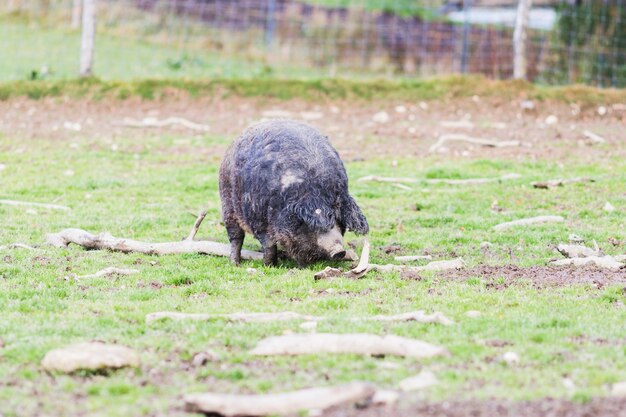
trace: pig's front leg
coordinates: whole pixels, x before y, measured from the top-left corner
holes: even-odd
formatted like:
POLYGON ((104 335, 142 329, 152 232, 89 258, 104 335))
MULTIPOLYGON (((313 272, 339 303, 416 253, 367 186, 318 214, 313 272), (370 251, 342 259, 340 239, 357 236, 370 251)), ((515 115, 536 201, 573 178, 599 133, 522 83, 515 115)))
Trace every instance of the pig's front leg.
POLYGON ((271 241, 272 240, 264 236, 261 240, 263 247, 263 263, 266 265, 277 265, 278 259, 278 255, 277 246, 275 242, 271 241))

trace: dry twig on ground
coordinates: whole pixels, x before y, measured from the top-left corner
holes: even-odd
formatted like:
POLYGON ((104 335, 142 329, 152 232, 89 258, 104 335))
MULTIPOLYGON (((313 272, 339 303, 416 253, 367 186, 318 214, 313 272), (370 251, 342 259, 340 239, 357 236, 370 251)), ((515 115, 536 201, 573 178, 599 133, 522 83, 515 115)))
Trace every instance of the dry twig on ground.
MULTIPOLYGON (((48 244, 57 247, 66 247, 70 244, 73 243, 88 249, 108 250, 126 253, 142 253, 152 255, 162 255, 188 253, 195 253, 222 256, 228 257, 230 253, 230 245, 211 241, 191 241, 185 240, 176 242, 151 243, 121 238, 117 238, 106 232, 95 235, 80 229, 65 229, 58 233, 48 234, 46 238, 48 244)), ((263 253, 244 250, 242 252, 242 258, 247 259, 258 260, 262 259, 263 253)))
POLYGON ((472 137, 462 134, 444 134, 439 137, 438 141, 429 147, 429 152, 434 152, 439 150, 447 142, 453 141, 470 143, 471 144, 489 147, 493 147, 497 148, 506 147, 519 146, 520 142, 515 140, 505 141, 501 141, 489 139, 472 137))
POLYGON ((563 222, 564 218, 560 216, 546 215, 548 216, 539 216, 535 217, 516 220, 499 224, 492 228, 496 231, 502 231, 507 230, 514 227, 521 226, 525 226, 537 224, 548 223, 552 223, 563 222))
POLYGON ((140 128, 156 128, 172 126, 182 126, 193 130, 202 131, 206 131, 210 130, 210 126, 203 124, 199 124, 180 117, 170 117, 162 120, 152 117, 147 117, 140 120, 136 120, 131 118, 124 118, 122 122, 117 124, 125 127, 140 128))
POLYGON ((69 207, 60 205, 43 203, 31 202, 12 200, 0 200, 0 204, 15 206, 19 206, 38 207, 48 209, 58 210, 65 211, 70 211, 71 209, 69 207))
POLYGON ((382 336, 367 334, 342 334, 320 333, 308 333, 306 334, 293 334, 266 338, 260 341, 250 354, 263 356, 276 355, 300 355, 326 353, 350 353, 366 355, 394 355, 422 359, 447 354, 446 349, 423 341, 390 335, 382 336))
POLYGON ((347 403, 355 403, 371 399, 376 391, 375 387, 369 383, 359 382, 353 382, 348 384, 331 387, 320 387, 273 394, 241 395, 213 393, 205 393, 189 394, 184 396, 185 410, 189 412, 228 417, 257 416, 296 414, 301 411, 312 410, 321 410, 347 403))

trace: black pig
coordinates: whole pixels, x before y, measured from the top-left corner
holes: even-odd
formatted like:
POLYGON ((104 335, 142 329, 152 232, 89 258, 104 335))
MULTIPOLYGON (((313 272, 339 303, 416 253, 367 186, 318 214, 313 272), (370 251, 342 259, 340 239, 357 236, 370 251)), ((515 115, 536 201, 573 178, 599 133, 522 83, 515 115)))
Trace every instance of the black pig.
POLYGON ((219 183, 223 217, 231 245, 230 260, 236 264, 240 263, 242 246, 246 232, 253 234, 262 243, 265 265, 277 264, 277 245, 301 267, 314 261, 328 259, 342 259, 345 255, 342 238, 347 229, 359 234, 368 234, 369 227, 365 217, 348 191, 348 179, 341 159, 326 137, 310 125, 290 120, 272 120, 252 125, 230 146, 220 167, 219 183))

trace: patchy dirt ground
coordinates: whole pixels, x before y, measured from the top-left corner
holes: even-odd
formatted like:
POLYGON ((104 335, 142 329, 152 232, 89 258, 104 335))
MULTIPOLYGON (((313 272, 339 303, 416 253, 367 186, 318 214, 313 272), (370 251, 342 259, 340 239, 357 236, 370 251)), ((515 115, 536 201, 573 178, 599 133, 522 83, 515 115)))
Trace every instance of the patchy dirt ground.
POLYGON ((356 409, 352 407, 346 407, 329 410, 322 415, 326 417, 398 417, 402 416, 445 417, 601 417, 626 417, 626 398, 595 398, 584 404, 576 403, 565 400, 547 398, 536 401, 510 402, 501 400, 479 401, 461 401, 434 403, 418 403, 410 406, 390 407, 372 407, 364 409, 356 409))
MULTIPOLYGON (((105 99, 99 101, 53 98, 40 100, 16 99, 0 102, 0 133, 21 138, 54 138, 62 140, 73 140, 84 137, 114 140, 118 137, 145 137, 151 135, 171 134, 181 138, 197 135, 197 131, 179 127, 151 128, 128 128, 120 125, 124 118, 142 119, 148 117, 163 119, 174 116, 209 125, 208 134, 234 138, 248 125, 262 118, 282 117, 306 120, 328 134, 345 161, 376 157, 423 157, 429 154, 429 148, 442 134, 455 133, 499 141, 519 141, 519 146, 492 148, 463 143, 447 143, 437 153, 460 157, 495 157, 519 159, 562 158, 574 153, 595 160, 626 153, 626 133, 623 128, 626 121, 626 109, 622 105, 587 108, 561 103, 533 102, 531 106, 522 100, 505 101, 497 98, 475 98, 452 101, 406 102, 370 102, 338 101, 315 103, 299 100, 286 101, 238 97, 186 98, 178 96, 170 99, 146 101, 135 98, 125 100, 105 99), (609 146, 598 146, 591 137, 595 134, 604 139, 609 146)), ((201 155, 221 155, 226 145, 217 145, 201 149, 182 144, 176 151, 201 155)), ((136 152, 141 150, 142 144, 138 142, 136 152)))
POLYGON ((480 266, 466 269, 445 271, 438 274, 439 278, 443 280, 466 280, 470 278, 476 278, 483 279, 489 288, 502 289, 517 283, 530 282, 534 287, 539 288, 580 284, 586 284, 601 289, 608 285, 624 284, 626 292, 626 270, 610 270, 591 267, 572 267, 542 266, 522 267, 511 265, 505 266, 480 266))

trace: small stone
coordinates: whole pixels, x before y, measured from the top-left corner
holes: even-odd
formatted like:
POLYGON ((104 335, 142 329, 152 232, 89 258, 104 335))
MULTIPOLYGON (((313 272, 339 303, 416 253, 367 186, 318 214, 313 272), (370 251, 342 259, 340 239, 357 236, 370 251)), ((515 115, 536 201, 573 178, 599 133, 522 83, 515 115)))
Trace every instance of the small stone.
POLYGON ((607 213, 611 213, 615 211, 615 207, 609 202, 606 202, 604 206, 603 205, 603 210, 607 212, 607 213))
POLYGON ((431 371, 425 370, 417 375, 400 381, 399 386, 402 391, 414 391, 423 389, 437 384, 438 381, 435 375, 431 371))
POLYGON ((423 101, 422 101, 417 105, 421 108, 420 109, 424 110, 428 110, 429 107, 427 103, 423 101))
POLYGON ((564 387, 569 390, 573 390, 576 388, 575 384, 572 379, 568 378, 564 378, 562 381, 564 387))
POLYGON ((534 101, 530 100, 523 100, 520 104, 520 108, 525 111, 530 111, 534 110, 536 106, 535 105, 534 101))
POLYGON ((373 121, 377 123, 386 123, 390 121, 390 117, 388 113, 384 111, 383 111, 376 113, 372 118, 373 121))
POLYGON ((302 329, 307 330, 315 330, 317 327, 317 322, 313 321, 309 321, 301 323, 299 327, 302 329))
POLYGON ((599 106, 597 109, 597 114, 601 116, 602 116, 606 115, 608 110, 607 109, 605 106, 599 106))
POLYGON ((502 357, 502 361, 510 365, 513 364, 517 363, 521 360, 518 354, 514 352, 510 351, 505 353, 504 353, 502 357))
POLYGON ((310 121, 322 119, 324 117, 323 113, 314 111, 310 111, 306 112, 301 112, 300 115, 303 120, 307 120, 310 121))
POLYGON ((140 363, 139 355, 130 348, 124 346, 100 343, 88 342, 90 343, 80 343, 57 349, 48 352, 42 360, 42 366, 49 371, 57 371, 69 373, 79 370, 91 370, 114 369, 126 367, 138 367, 140 363))
POLYGON ((32 209, 28 209, 24 212, 27 214, 35 216, 39 214, 38 213, 36 210, 32 209))
POLYGON ((622 397, 626 397, 626 381, 622 381, 624 382, 620 382, 613 384, 611 391, 611 395, 613 396, 622 397))
POLYGON ((401 114, 406 113, 407 109, 404 105, 399 105, 395 107, 395 110, 396 112, 401 114))
POLYGON ((80 123, 76 123, 65 121, 67 122, 64 122, 63 126, 66 130, 75 131, 77 132, 82 130, 82 127, 80 123))
POLYGON ((548 125, 553 125, 557 123, 558 123, 558 118, 554 115, 548 115, 550 116, 546 117, 545 122, 548 125))
POLYGON ((468 310, 470 311, 465 312, 465 314, 467 317, 474 318, 480 317, 482 313, 480 311, 474 310, 468 310))
POLYGON ((259 271, 255 268, 250 267, 246 269, 246 272, 251 275, 255 274, 259 271))
POLYGON ((209 351, 203 351, 205 352, 200 352, 194 355, 192 359, 192 365, 195 367, 199 367, 204 365, 209 362, 212 362, 218 360, 218 356, 215 352, 209 351))
POLYGON ((584 243, 584 239, 578 235, 574 234, 570 234, 568 237, 570 243, 576 244, 580 244, 584 243))
POLYGON ((371 400, 373 405, 392 405, 396 403, 401 395, 397 391, 389 390, 376 390, 376 391, 371 400))
POLYGON ((378 367, 382 369, 391 370, 397 370, 402 368, 403 367, 399 364, 395 362, 387 361, 382 361, 377 364, 378 367))
POLYGON ((5 164, 1 164, 0 162, 0 171, 2 171, 6 169, 6 165, 5 164))
POLYGON ((64 175, 68 176, 72 176, 74 175, 74 171, 72 170, 66 170, 64 173, 64 175))

